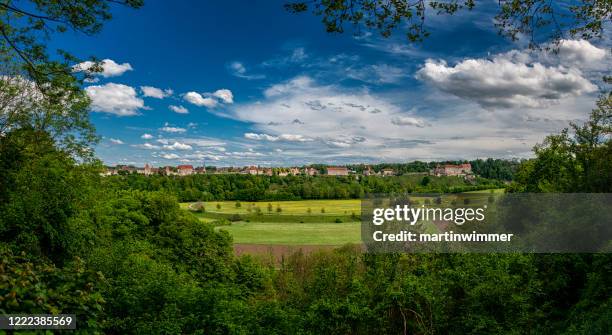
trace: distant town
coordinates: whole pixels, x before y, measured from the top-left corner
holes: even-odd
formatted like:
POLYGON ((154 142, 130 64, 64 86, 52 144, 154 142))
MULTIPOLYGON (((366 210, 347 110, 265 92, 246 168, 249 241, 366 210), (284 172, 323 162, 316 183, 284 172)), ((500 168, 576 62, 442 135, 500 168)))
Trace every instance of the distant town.
MULTIPOLYGON (((186 165, 154 167, 146 163, 144 167, 137 167, 129 165, 119 165, 112 167, 106 167, 105 171, 100 174, 104 176, 134 174, 139 174, 147 176, 154 175, 179 176, 185 176, 201 174, 245 174, 249 175, 284 176, 293 176, 302 175, 313 176, 317 175, 340 176, 358 175, 369 176, 393 176, 398 175, 398 172, 390 168, 384 168, 376 171, 367 165, 359 171, 351 169, 345 166, 322 166, 314 167, 310 166, 298 167, 261 167, 257 166, 235 167, 212 167, 200 166, 186 165)), ((470 163, 462 164, 441 164, 432 169, 427 172, 415 172, 411 174, 428 174, 434 176, 456 176, 468 178, 473 178, 474 174, 470 163)))

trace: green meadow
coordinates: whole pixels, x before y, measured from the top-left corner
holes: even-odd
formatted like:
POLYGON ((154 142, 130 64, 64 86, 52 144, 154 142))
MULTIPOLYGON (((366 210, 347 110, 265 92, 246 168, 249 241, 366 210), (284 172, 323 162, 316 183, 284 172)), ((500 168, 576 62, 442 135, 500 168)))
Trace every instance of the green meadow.
MULTIPOLYGON (((361 200, 351 200, 317 200, 283 201, 242 202, 232 201, 219 201, 192 203, 181 203, 181 208, 192 211, 202 222, 217 224, 216 230, 224 230, 231 234, 236 244, 303 245, 327 245, 334 246, 349 243, 360 243, 361 239, 360 222, 361 200)), ((441 197, 441 205, 447 205, 461 201, 461 194, 446 194, 441 197)), ((422 204, 433 203, 437 197, 432 197, 415 195, 414 202, 422 204)), ((465 194, 500 195, 504 189, 471 192, 465 194)), ((427 231, 435 231, 435 227, 428 226, 427 231)), ((478 204, 471 202, 472 206, 478 204)))
POLYGON ((215 229, 228 231, 236 244, 302 245, 327 245, 334 246, 349 243, 360 243, 360 200, 306 200, 298 201, 239 202, 233 201, 217 201, 197 203, 181 203, 181 209, 192 210, 203 207, 203 211, 193 212, 201 221, 209 223, 224 223, 215 229))
MULTIPOLYGON (((228 201, 222 201, 202 202, 205 212, 221 214, 235 214, 248 215, 254 213, 259 209, 264 215, 288 215, 292 216, 299 215, 315 215, 335 216, 350 215, 354 213, 358 215, 360 210, 360 200, 356 199, 348 200, 312 200, 290 201, 272 201, 250 202, 228 201)), ((182 208, 187 209, 194 203, 181 203, 182 208)))

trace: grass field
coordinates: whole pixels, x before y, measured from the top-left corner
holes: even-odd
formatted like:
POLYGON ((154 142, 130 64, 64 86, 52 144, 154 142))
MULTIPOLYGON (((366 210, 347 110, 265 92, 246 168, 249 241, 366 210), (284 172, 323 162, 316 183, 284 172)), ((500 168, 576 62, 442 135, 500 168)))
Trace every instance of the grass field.
MULTIPOLYGON (((315 215, 327 215, 331 216, 340 215, 350 215, 353 213, 360 214, 360 200, 303 200, 301 201, 282 201, 256 202, 216 201, 203 203, 206 212, 224 214, 250 214, 255 212, 259 208, 263 215, 306 215, 310 214, 315 215), (272 211, 268 210, 270 204, 272 211), (241 207, 236 207, 238 202, 241 207), (280 213, 277 209, 280 208, 280 213)), ((184 203, 180 205, 186 210, 190 204, 184 203)))
MULTIPOLYGON (((335 246, 350 243, 361 243, 361 234, 359 218, 361 211, 361 200, 304 200, 302 201, 284 201, 240 202, 238 207, 236 201, 203 202, 204 212, 193 213, 203 222, 209 223, 224 219, 234 221, 229 225, 218 226, 214 229, 227 231, 232 235, 235 243, 269 245, 326 245, 335 246)), ((442 197, 442 205, 446 206, 461 199, 459 194, 447 194, 442 197)), ((482 194, 486 200, 486 194, 502 194, 504 189, 469 192, 482 194)), ((434 197, 421 197, 414 198, 417 204, 433 203, 434 197)), ((193 203, 182 203, 180 207, 186 210, 190 209, 193 203)), ((435 227, 431 225, 426 227, 427 232, 435 232, 435 227)))
POLYGON ((342 245, 348 243, 360 243, 361 238, 359 222, 334 223, 290 223, 265 222, 238 222, 228 226, 223 226, 215 228, 229 232, 233 237, 235 243, 261 244, 280 245, 342 245))

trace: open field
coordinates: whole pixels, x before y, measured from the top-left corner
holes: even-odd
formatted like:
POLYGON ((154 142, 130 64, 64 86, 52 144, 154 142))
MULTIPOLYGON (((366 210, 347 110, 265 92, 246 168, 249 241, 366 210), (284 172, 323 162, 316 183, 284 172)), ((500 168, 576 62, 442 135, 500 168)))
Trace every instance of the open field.
MULTIPOLYGON (((209 223, 224 222, 220 225, 214 229, 224 230, 231 234, 235 244, 271 246, 338 246, 350 243, 361 244, 360 216, 361 212, 361 200, 304 200, 302 201, 274 201, 252 202, 221 201, 205 202, 199 203, 204 206, 204 211, 193 213, 203 222, 209 223)), ((463 205, 466 195, 472 199, 467 206, 479 206, 486 202, 488 195, 499 195, 503 193, 504 189, 469 192, 463 194, 446 194, 441 196, 441 206, 450 206, 455 203, 463 205)), ((416 204, 426 205, 434 202, 437 197, 414 194, 411 200, 416 204)), ((181 209, 193 209, 194 203, 181 203, 181 209)), ((431 223, 424 228, 428 232, 436 232, 437 228, 431 223)))
MULTIPOLYGON (((273 201, 251 202, 221 201, 203 202, 204 207, 206 212, 224 214, 250 214, 256 212, 258 207, 264 215, 270 214, 275 215, 306 215, 310 214, 335 216, 333 215, 350 215, 353 213, 360 214, 360 200, 355 199, 349 200, 313 200, 291 201, 273 201), (271 204, 271 210, 268 209, 271 204), (240 207, 236 207, 238 203, 240 207), (280 213, 277 209, 280 208, 280 213)), ((180 207, 187 209, 190 203, 182 203, 180 207)))
POLYGON ((337 246, 349 243, 360 243, 360 222, 334 223, 297 223, 237 222, 229 226, 220 226, 215 229, 225 230, 230 233, 233 237, 235 243, 254 244, 285 245, 333 245, 337 246))

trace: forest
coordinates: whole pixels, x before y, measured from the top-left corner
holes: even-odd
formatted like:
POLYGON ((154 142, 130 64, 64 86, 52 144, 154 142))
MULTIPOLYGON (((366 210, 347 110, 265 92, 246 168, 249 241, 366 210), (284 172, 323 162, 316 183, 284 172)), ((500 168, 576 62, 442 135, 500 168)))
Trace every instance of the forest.
POLYGON ((242 200, 246 201, 320 199, 360 199, 366 194, 386 194, 418 192, 423 193, 454 193, 486 189, 500 188, 506 186, 503 181, 480 178, 473 180, 466 180, 461 177, 434 177, 418 175, 379 177, 381 176, 346 176, 342 177, 328 176, 275 176, 232 174, 217 174, 184 176, 140 175, 134 174, 105 177, 103 182, 109 184, 113 187, 152 191, 165 191, 174 195, 182 202, 224 200, 242 200))

